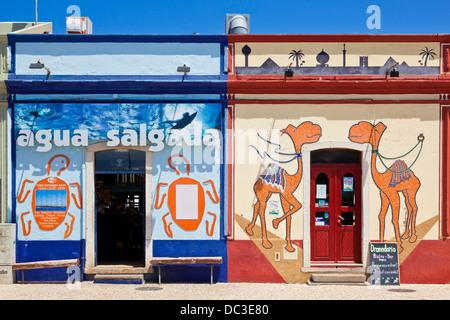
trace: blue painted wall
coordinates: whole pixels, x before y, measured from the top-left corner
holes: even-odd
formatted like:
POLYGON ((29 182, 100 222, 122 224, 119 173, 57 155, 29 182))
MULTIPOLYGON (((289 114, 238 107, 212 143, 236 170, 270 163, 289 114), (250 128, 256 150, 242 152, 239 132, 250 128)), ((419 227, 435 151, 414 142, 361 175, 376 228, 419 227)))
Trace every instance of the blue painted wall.
MULTIPOLYGON (((154 240, 154 257, 178 257, 219 256, 223 256, 223 261, 222 265, 215 265, 213 271, 214 282, 227 282, 227 239, 213 241, 201 240, 194 241, 176 240, 165 241, 163 240, 154 240)), ((161 273, 162 282, 209 282, 210 278, 210 265, 183 266, 180 265, 176 266, 162 266, 161 273)), ((155 266, 154 273, 149 275, 149 281, 158 281, 158 270, 155 266)))
MULTIPOLYGON (((16 262, 27 262, 53 260, 72 259, 80 259, 84 250, 85 244, 85 240, 77 241, 55 241, 45 240, 39 241, 16 241, 16 262)), ((46 269, 37 269, 24 271, 24 275, 25 281, 50 281, 54 282, 67 281, 67 272, 66 268, 50 268, 46 269)), ((17 279, 18 281, 22 280, 22 273, 17 271, 17 279)), ((82 263, 82 268, 85 268, 82 263)))

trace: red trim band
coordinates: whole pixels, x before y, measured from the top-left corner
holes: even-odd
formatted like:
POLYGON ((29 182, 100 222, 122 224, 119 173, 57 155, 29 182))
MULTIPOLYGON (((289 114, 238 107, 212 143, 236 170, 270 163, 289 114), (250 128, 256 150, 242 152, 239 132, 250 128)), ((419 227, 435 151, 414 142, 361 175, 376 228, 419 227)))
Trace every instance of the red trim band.
POLYGON ((390 35, 384 34, 322 34, 249 34, 244 35, 230 34, 228 36, 229 43, 240 42, 442 42, 450 42, 450 34, 394 34, 390 35))

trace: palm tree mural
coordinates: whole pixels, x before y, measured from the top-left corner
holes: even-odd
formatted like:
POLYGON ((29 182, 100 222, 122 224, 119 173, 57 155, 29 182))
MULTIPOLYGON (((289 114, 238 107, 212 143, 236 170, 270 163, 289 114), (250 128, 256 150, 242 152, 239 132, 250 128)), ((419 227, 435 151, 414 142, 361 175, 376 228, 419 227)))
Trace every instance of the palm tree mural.
POLYGON ((423 61, 424 59, 424 67, 428 66, 427 65, 428 60, 430 57, 430 60, 435 60, 433 59, 437 56, 433 49, 428 49, 428 47, 425 47, 419 54, 422 58, 423 61))
POLYGON ((296 63, 296 67, 299 67, 299 60, 305 56, 305 54, 301 51, 303 50, 292 50, 289 55, 289 59, 295 59, 296 63))

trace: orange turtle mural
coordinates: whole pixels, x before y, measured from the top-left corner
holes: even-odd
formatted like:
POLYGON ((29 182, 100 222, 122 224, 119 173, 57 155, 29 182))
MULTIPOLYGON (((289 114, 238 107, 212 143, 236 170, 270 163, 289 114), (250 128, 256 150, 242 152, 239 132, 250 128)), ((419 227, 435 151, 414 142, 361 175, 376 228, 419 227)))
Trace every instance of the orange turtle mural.
MULTIPOLYGON (((380 190, 381 206, 379 217, 380 229, 379 227, 380 241, 384 242, 385 224, 385 218, 390 205, 392 209, 392 220, 394 227, 395 235, 399 249, 399 253, 403 251, 402 245, 402 241, 409 238, 409 242, 413 243, 417 240, 416 231, 416 218, 418 207, 416 200, 416 196, 421 184, 419 180, 411 169, 412 164, 414 164, 417 159, 408 167, 403 160, 397 159, 406 155, 394 158, 389 158, 381 156, 378 151, 380 140, 383 133, 387 127, 380 121, 376 126, 366 121, 362 121, 350 127, 349 134, 349 139, 354 142, 361 143, 368 143, 372 146, 371 169, 373 180, 380 190), (399 221, 400 199, 399 192, 405 197, 408 214, 406 228, 404 233, 400 235, 399 221), (384 166, 383 159, 397 160, 389 167, 385 166, 387 170, 384 173, 377 170, 376 164, 378 157, 384 166)), ((410 152, 415 148, 420 145, 420 151, 424 140, 423 134, 420 134, 416 145, 410 152)))
MULTIPOLYGON (((169 183, 160 182, 157 187, 157 192, 155 202, 155 209, 159 210, 163 207, 164 200, 167 194, 167 201, 169 212, 163 215, 162 219, 164 226, 164 230, 168 237, 173 238, 174 235, 171 229, 172 222, 168 222, 166 218, 171 215, 173 221, 184 231, 193 231, 197 229, 202 221, 205 209, 205 198, 204 189, 201 183, 189 177, 182 177, 170 183, 167 193, 160 194, 161 188, 169 183), (193 197, 186 200, 182 193, 193 190, 196 192, 189 194, 193 197), (184 214, 178 214, 182 210, 186 211, 187 207, 189 212, 188 217, 184 214)), ((202 183, 205 185, 211 184, 213 195, 208 189, 206 193, 214 204, 218 204, 220 200, 219 196, 216 190, 213 180, 208 180, 202 183)), ((180 175, 180 171, 172 165, 172 159, 175 157, 181 158, 186 164, 187 176, 190 172, 190 165, 188 160, 182 155, 175 154, 168 158, 168 163, 170 168, 176 171, 177 175, 180 175)), ((206 234, 213 237, 215 222, 216 224, 217 214, 212 212, 206 212, 213 217, 213 221, 209 230, 209 221, 206 221, 206 234)))
MULTIPOLYGON (((51 231, 57 228, 66 218, 66 214, 70 216, 70 224, 66 222, 66 229, 64 234, 64 238, 68 238, 72 232, 75 216, 68 212, 70 204, 70 196, 71 194, 75 204, 78 209, 82 209, 82 198, 80 184, 77 182, 67 184, 64 180, 50 175, 51 169, 59 169, 57 173, 58 176, 69 167, 70 159, 64 155, 60 154, 52 157, 49 161, 47 167, 47 173, 48 177, 37 182, 33 189, 32 200, 32 209, 35 221, 40 229, 44 231, 51 231), (69 186, 77 188, 78 193, 78 197, 69 190, 69 186)), ((18 203, 24 203, 31 191, 32 190, 28 190, 24 193, 27 183, 35 183, 31 180, 25 179, 21 187, 20 192, 17 198, 18 203)), ((31 220, 25 221, 25 216, 31 212, 29 211, 21 213, 20 217, 22 225, 23 234, 26 236, 30 234, 31 228, 31 220)))
POLYGON ((272 163, 265 169, 256 182, 253 188, 258 201, 254 206, 253 217, 251 222, 245 229, 250 236, 254 235, 253 228, 259 215, 261 221, 262 235, 262 246, 267 249, 272 248, 272 244, 268 239, 265 218, 265 210, 269 199, 273 193, 279 193, 283 210, 283 216, 273 220, 273 227, 277 229, 280 222, 286 219, 286 238, 287 244, 285 250, 292 252, 295 250, 291 243, 291 215, 299 210, 302 206, 293 194, 300 182, 302 177, 302 166, 301 149, 304 143, 314 143, 320 139, 322 132, 320 126, 309 121, 301 123, 298 127, 290 125, 281 131, 281 135, 285 133, 291 138, 295 148, 295 153, 290 154, 277 152, 277 154, 294 156, 291 160, 283 162, 289 162, 296 159, 298 164, 298 169, 293 175, 289 174, 277 164, 272 163))

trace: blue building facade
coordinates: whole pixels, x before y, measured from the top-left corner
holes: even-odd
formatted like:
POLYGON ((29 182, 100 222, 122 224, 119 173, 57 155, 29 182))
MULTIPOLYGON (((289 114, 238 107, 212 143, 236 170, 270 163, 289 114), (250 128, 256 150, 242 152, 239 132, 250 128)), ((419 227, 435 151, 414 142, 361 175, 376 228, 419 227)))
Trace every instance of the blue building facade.
MULTIPOLYGON (((214 281, 227 282, 227 194, 225 182, 228 175, 224 161, 227 145, 225 132, 228 126, 227 85, 227 36, 183 36, 111 35, 10 35, 11 71, 6 82, 10 98, 12 168, 11 172, 10 221, 17 224, 16 261, 21 262, 80 258, 83 278, 88 279, 101 272, 104 266, 130 266, 136 272, 146 274, 149 280, 156 279, 148 260, 153 257, 222 256, 224 263, 214 267, 214 281)), ((207 278, 209 267, 200 265, 195 267, 181 266, 166 268, 163 276, 169 281, 196 281, 207 278)), ((24 273, 27 281, 63 281, 67 278, 66 269, 29 270, 24 273)))

